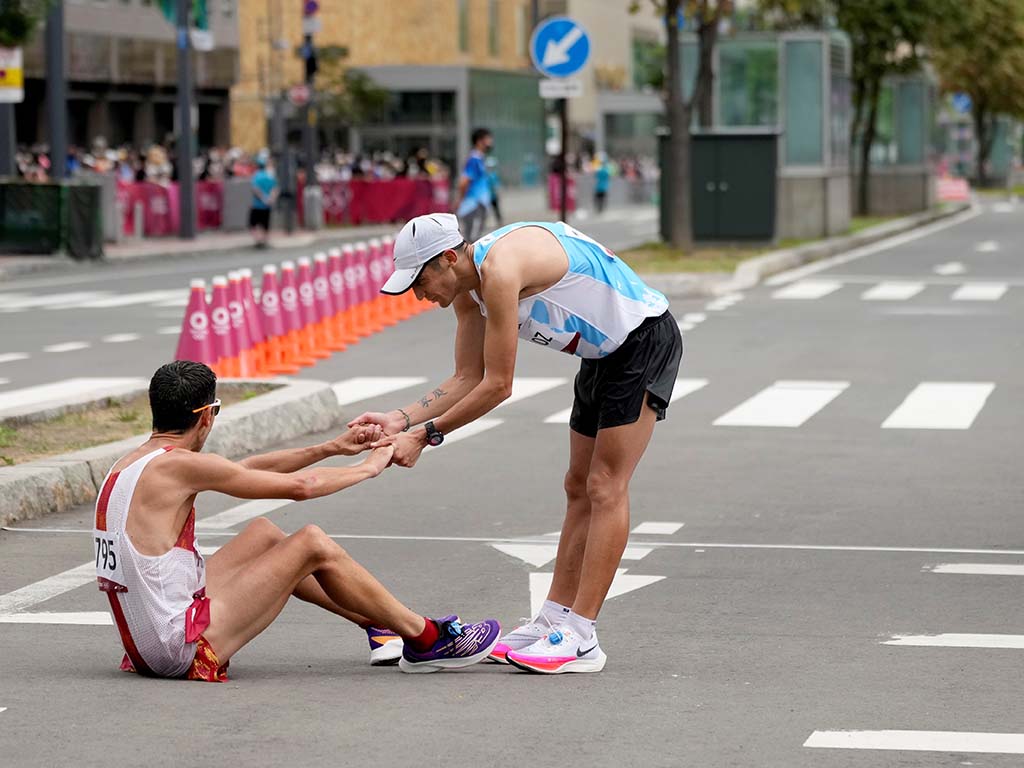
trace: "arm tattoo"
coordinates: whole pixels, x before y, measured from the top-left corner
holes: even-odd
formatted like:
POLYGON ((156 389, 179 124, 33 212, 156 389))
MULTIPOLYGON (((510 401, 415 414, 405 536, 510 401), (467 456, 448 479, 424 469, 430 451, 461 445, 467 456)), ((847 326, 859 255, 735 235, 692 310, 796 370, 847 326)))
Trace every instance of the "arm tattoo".
POLYGON ((428 408, 430 403, 439 399, 448 393, 441 388, 437 388, 432 391, 433 399, 430 394, 429 394, 420 399, 419 403, 424 409, 428 408))

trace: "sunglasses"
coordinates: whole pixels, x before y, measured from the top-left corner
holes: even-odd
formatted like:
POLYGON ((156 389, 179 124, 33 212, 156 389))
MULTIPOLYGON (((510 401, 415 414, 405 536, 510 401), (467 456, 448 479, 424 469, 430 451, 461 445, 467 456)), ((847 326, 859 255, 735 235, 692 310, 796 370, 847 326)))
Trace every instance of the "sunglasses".
POLYGON ((218 397, 213 403, 208 404, 196 409, 193 409, 192 413, 200 413, 200 412, 208 409, 212 409, 214 417, 219 414, 221 406, 221 401, 218 397))

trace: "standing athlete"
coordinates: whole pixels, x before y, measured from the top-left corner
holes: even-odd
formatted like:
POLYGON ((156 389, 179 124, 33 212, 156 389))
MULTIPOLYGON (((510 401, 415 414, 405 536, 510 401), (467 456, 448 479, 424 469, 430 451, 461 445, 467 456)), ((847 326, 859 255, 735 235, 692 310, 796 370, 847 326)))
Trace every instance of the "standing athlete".
POLYGON ((378 475, 391 463, 393 447, 377 448, 359 466, 304 468, 331 456, 356 454, 367 448, 380 429, 356 429, 328 443, 255 456, 236 463, 216 455, 200 453, 220 409, 214 374, 205 364, 180 361, 162 366, 153 376, 149 390, 154 429, 148 441, 116 462, 103 484, 97 503, 94 539, 96 570, 100 590, 105 592, 126 654, 121 668, 157 677, 224 681, 230 657, 269 626, 292 596, 314 604, 366 628, 371 644, 371 664, 394 660, 407 672, 429 672, 465 666, 486 658, 501 632, 496 620, 462 625, 454 615, 435 621, 410 611, 318 527, 310 525, 288 536, 267 519, 256 519, 205 561, 195 542, 195 496, 202 491, 215 491, 241 498, 311 499, 331 494, 378 475))
POLYGON ((522 222, 503 227, 470 244, 465 242, 453 215, 436 214, 417 217, 405 225, 395 241, 395 271, 381 291, 398 295, 410 289, 445 308, 453 304, 457 318, 454 374, 417 402, 388 413, 365 413, 349 425, 379 424, 395 447, 394 463, 412 467, 426 445, 441 445, 445 435, 483 416, 511 395, 518 339, 583 358, 575 383, 571 418, 569 467, 565 479, 567 503, 551 588, 539 616, 503 637, 490 657, 532 671, 549 673, 601 671, 606 660, 595 635, 596 620, 623 553, 629 530, 629 481, 651 438, 655 422, 664 418, 673 389, 682 352, 680 333, 664 295, 647 287, 613 252, 564 223, 522 222))

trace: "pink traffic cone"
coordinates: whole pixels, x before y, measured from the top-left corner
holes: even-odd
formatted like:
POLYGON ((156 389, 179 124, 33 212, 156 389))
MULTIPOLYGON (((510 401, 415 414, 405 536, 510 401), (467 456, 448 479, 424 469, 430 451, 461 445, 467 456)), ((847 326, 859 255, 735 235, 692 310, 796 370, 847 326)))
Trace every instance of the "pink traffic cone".
POLYGON ((307 354, 303 346, 301 333, 303 326, 302 314, 300 309, 298 288, 295 271, 295 264, 291 261, 284 261, 281 267, 281 285, 280 298, 288 341, 285 346, 286 350, 286 362, 303 366, 315 365, 316 360, 307 354))
POLYGON ((262 376, 267 374, 266 365, 266 340, 255 299, 252 278, 252 269, 245 268, 238 270, 242 280, 242 298, 246 321, 252 348, 253 365, 255 370, 255 375, 262 376))
POLYGON ((229 309, 231 316, 232 333, 239 362, 239 377, 249 377, 255 375, 255 369, 253 362, 252 342, 249 334, 247 321, 245 313, 241 275, 236 270, 228 273, 229 285, 229 309))
POLYGON ((213 294, 211 304, 210 318, 213 331, 214 349, 217 359, 217 375, 223 377, 238 377, 240 368, 232 327, 231 314, 229 306, 229 282, 225 276, 215 276, 213 280, 213 294))
POLYGON ((335 338, 339 341, 349 345, 358 343, 359 337, 349 329, 344 273, 341 248, 333 248, 328 251, 329 263, 329 280, 334 311, 335 338))
POLYGON ((210 327, 210 318, 207 305, 205 281, 201 279, 193 279, 190 284, 190 298, 185 314, 174 360, 184 360, 202 363, 212 368, 216 367, 217 359, 210 327))
POLYGON ((300 369, 298 365, 290 362, 286 344, 288 337, 277 278, 277 268, 273 265, 266 265, 263 269, 263 279, 260 297, 260 308, 261 330, 265 338, 266 358, 266 371, 272 374, 297 374, 300 369))
POLYGON ((334 298, 331 287, 328 254, 324 252, 319 252, 314 255, 313 287, 318 319, 317 333, 320 345, 324 348, 331 351, 344 351, 348 346, 336 336, 334 319, 335 315, 334 298))
POLYGON ((316 332, 318 321, 317 308, 313 283, 311 258, 301 256, 297 261, 298 266, 297 279, 300 309, 303 325, 300 334, 306 353, 315 358, 324 359, 330 357, 330 352, 321 347, 316 332))

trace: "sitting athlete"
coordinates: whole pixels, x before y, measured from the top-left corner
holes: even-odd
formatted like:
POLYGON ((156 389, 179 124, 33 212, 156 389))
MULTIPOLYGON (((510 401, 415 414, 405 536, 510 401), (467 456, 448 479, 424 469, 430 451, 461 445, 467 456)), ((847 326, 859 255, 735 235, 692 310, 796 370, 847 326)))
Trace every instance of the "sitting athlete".
POLYGON ((288 536, 267 519, 256 519, 206 561, 196 547, 194 500, 200 491, 215 491, 241 498, 309 499, 326 496, 378 475, 391 463, 393 447, 376 448, 358 466, 305 468, 328 457, 361 453, 380 434, 378 428, 358 428, 323 444, 254 456, 236 463, 216 455, 200 453, 219 413, 220 401, 215 398, 216 376, 203 364, 179 361, 162 366, 151 379, 149 392, 154 430, 147 442, 115 463, 103 484, 96 506, 94 543, 99 590, 106 592, 126 655, 121 668, 153 676, 224 681, 230 657, 269 626, 292 596, 315 604, 366 629, 371 643, 371 663, 397 662, 405 672, 429 672, 467 666, 488 657, 501 632, 497 620, 462 625, 454 615, 436 621, 410 611, 318 527, 310 525, 288 536))
POLYGON ((612 251, 563 222, 521 222, 500 228, 471 244, 465 242, 454 215, 432 214, 414 218, 399 232, 394 249, 395 271, 380 291, 398 295, 408 290, 443 307, 455 307, 455 374, 417 402, 387 413, 365 413, 348 425, 377 424, 395 446, 394 464, 413 467, 426 444, 440 445, 447 434, 483 416, 511 395, 518 338, 581 358, 569 426, 569 465, 565 480, 567 504, 549 596, 537 618, 503 637, 491 659, 540 673, 599 672, 607 660, 596 639, 596 620, 618 567, 629 533, 629 482, 652 436, 655 422, 666 417, 682 353, 681 336, 664 295, 650 288, 612 251))

